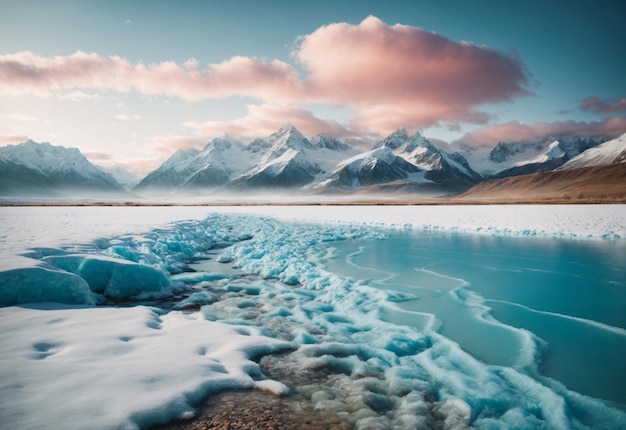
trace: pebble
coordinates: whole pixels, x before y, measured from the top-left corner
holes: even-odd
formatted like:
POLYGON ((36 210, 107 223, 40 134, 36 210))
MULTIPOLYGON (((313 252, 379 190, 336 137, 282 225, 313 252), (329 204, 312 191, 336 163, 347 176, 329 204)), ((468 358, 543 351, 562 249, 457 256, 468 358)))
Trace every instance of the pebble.
MULTIPOLYGON (((289 395, 280 397, 257 390, 237 390, 217 393, 210 396, 199 406, 196 416, 188 420, 177 420, 165 425, 153 426, 151 430, 224 430, 247 429, 314 430, 349 430, 353 427, 346 423, 334 412, 315 410, 310 400, 294 391, 289 395)), ((275 356, 266 356, 260 363, 263 373, 269 377, 280 381, 290 386, 322 383, 324 377, 317 374, 308 375, 304 372, 291 372, 288 367, 280 366, 280 360, 275 356)))

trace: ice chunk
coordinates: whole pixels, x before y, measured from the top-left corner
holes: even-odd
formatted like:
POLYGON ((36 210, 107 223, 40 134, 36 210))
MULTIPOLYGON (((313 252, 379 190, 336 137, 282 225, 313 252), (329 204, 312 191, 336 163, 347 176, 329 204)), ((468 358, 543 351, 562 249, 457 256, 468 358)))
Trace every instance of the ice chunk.
POLYGON ((86 281, 77 275, 59 269, 43 262, 24 257, 15 256, 1 259, 0 264, 3 269, 0 273, 0 306, 9 306, 17 304, 47 302, 56 302, 70 304, 82 304, 91 305, 95 303, 94 297, 86 281))
POLYGON ((167 275, 160 270, 150 266, 110 257, 97 255, 69 255, 44 257, 44 261, 80 276, 87 282, 92 291, 101 294, 108 298, 116 300, 134 298, 159 297, 171 294, 170 281, 167 275))

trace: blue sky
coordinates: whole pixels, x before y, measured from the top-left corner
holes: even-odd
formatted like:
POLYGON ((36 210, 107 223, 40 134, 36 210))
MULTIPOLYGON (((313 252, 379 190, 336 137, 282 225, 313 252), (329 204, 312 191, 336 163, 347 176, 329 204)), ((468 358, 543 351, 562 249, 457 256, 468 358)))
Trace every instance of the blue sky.
POLYGON ((118 162, 147 172, 177 149, 197 146, 225 132, 246 138, 265 135, 288 121, 310 135, 324 130, 356 143, 369 142, 401 125, 435 139, 481 144, 548 133, 620 133, 626 131, 626 58, 624 54, 626 2, 620 1, 336 1, 299 2, 287 1, 19 1, 0 1, 0 144, 18 143, 23 137, 78 148, 100 164, 118 162), (448 74, 443 51, 455 58, 448 74), (267 79, 254 88, 247 85, 246 80, 267 79))

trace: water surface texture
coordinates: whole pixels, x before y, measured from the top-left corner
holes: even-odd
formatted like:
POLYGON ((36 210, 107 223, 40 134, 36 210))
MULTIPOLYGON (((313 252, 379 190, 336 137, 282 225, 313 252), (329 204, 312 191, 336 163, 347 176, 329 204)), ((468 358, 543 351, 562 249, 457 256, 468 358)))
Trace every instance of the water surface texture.
POLYGON ((626 405, 626 387, 616 381, 626 381, 626 265, 624 261, 626 246, 622 241, 586 241, 528 238, 494 237, 476 235, 397 232, 384 240, 359 240, 345 241, 336 245, 337 258, 328 261, 328 268, 335 273, 369 281, 378 288, 404 293, 396 309, 381 312, 381 317, 391 322, 422 328, 432 325, 444 336, 456 342, 466 351, 485 363, 513 367, 523 367, 529 364, 525 360, 536 360, 541 374, 560 381, 572 390, 626 405))

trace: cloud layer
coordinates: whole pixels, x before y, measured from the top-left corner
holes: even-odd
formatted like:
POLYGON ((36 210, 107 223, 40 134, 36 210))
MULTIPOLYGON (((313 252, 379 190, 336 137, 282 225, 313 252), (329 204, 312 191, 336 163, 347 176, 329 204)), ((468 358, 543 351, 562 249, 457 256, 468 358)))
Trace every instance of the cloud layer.
POLYGON ((95 53, 78 52, 67 56, 43 57, 29 51, 0 56, 0 91, 46 95, 56 92, 72 95, 74 99, 98 96, 93 92, 111 90, 124 93, 132 91, 152 95, 161 94, 188 100, 221 99, 234 96, 250 97, 259 101, 263 115, 252 115, 233 121, 230 125, 208 122, 202 125, 204 129, 229 128, 231 132, 246 133, 255 118, 266 117, 267 122, 253 125, 266 129, 279 109, 267 106, 283 105, 283 111, 294 115, 281 121, 301 122, 318 131, 338 131, 340 135, 348 133, 340 125, 313 118, 297 106, 307 103, 331 104, 351 108, 354 114, 347 128, 382 135, 398 127, 423 128, 438 124, 472 123, 485 124, 490 116, 480 108, 486 104, 506 102, 518 97, 529 95, 532 78, 521 60, 514 55, 465 42, 457 42, 419 28, 403 25, 388 25, 376 17, 370 16, 357 25, 342 23, 328 25, 300 38, 292 55, 304 72, 303 77, 294 66, 282 61, 237 56, 202 69, 194 59, 181 64, 168 61, 154 64, 132 63, 118 56, 103 57, 95 53))
POLYGON ((162 94, 192 100, 208 98, 219 99, 235 95, 248 96, 262 99, 295 93, 299 84, 298 74, 292 66, 278 60, 270 61, 255 58, 235 57, 221 63, 212 65, 208 69, 200 70, 195 60, 190 60, 181 65, 168 61, 156 64, 133 64, 118 56, 102 57, 95 53, 85 53, 79 51, 71 55, 48 58, 29 52, 0 56, 0 89, 12 93, 31 93, 46 95, 53 91, 87 89, 126 92, 135 91, 149 95, 162 94))
POLYGON ((539 139, 549 136, 600 136, 613 137, 626 132, 626 117, 612 117, 601 121, 586 122, 582 121, 563 121, 547 123, 524 124, 517 122, 512 122, 485 127, 465 135, 454 143, 468 146, 491 146, 499 142, 509 142, 539 139))
POLYGON ((602 114, 604 115, 617 113, 622 112, 626 112, 626 98, 616 99, 602 99, 598 97, 590 97, 585 99, 580 103, 579 108, 582 110, 590 111, 597 114, 602 114))
POLYGON ((319 133, 327 133, 339 138, 350 138, 356 133, 336 121, 320 119, 307 109, 294 105, 260 104, 262 105, 247 105, 248 115, 231 121, 186 122, 185 126, 194 130, 199 134, 209 136, 217 136, 225 134, 247 138, 254 138, 271 134, 286 123, 290 122, 306 135, 313 135, 319 133))

